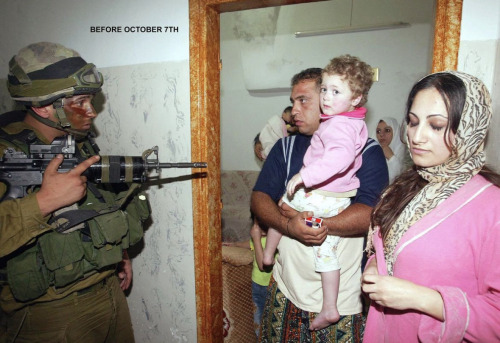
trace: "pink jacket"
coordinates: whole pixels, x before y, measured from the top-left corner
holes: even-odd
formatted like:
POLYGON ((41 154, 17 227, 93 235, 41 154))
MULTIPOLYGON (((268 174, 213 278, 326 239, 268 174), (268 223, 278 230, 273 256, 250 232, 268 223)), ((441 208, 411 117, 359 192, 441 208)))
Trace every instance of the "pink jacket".
MULTIPOLYGON (((369 311, 363 342, 500 342, 500 188, 493 185, 480 176, 475 177, 407 231, 397 248, 394 269, 394 276, 437 290, 443 298, 445 319, 443 322, 415 311, 399 311, 372 304, 369 311)), ((374 239, 378 271, 380 275, 387 275, 381 239, 376 232, 374 239)))
POLYGON ((366 112, 366 108, 359 108, 357 110, 343 114, 331 116, 320 124, 319 129, 312 135, 311 144, 306 153, 303 161, 304 165, 300 172, 304 185, 308 188, 312 187, 334 192, 346 192, 359 188, 359 181, 355 174, 361 166, 362 160, 361 152, 367 140, 368 136, 366 125, 363 119, 366 112))

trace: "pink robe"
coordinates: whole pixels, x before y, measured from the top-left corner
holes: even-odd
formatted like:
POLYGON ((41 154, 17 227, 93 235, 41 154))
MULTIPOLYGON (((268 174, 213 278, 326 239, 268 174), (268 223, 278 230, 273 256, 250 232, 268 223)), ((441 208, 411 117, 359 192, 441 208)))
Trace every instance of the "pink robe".
MULTIPOLYGON (((394 276, 437 290, 444 300, 445 321, 443 322, 416 311, 399 311, 372 304, 369 311, 364 338, 364 342, 465 342, 500 342, 500 188, 493 185, 480 176, 476 176, 407 231, 397 246, 394 268, 394 276)), ((377 232, 374 237, 378 271, 379 275, 388 275, 383 252, 382 242, 377 232)))

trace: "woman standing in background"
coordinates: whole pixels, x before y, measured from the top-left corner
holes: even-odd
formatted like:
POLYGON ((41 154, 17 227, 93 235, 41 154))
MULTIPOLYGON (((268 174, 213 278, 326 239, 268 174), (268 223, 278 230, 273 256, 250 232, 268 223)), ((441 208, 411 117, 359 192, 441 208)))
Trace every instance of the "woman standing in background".
POLYGON ((389 170, 389 183, 392 183, 395 178, 399 176, 404 169, 406 150, 405 145, 402 143, 400 135, 400 125, 396 119, 391 117, 384 117, 379 122, 376 129, 376 137, 384 152, 389 170))

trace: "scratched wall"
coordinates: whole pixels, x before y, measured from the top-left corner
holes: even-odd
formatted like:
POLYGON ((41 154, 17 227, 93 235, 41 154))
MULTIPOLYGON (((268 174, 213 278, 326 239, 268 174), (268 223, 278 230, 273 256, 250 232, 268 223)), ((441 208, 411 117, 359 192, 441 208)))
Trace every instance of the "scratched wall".
MULTIPOLYGON (((49 1, 27 0, 21 2, 2 1, 0 15, 0 113, 11 109, 12 105, 5 86, 9 60, 22 46, 39 41, 53 41, 77 50, 86 60, 95 64, 106 78, 102 96, 96 100, 100 114, 96 122, 99 132, 98 142, 104 154, 139 155, 146 149, 158 144, 161 160, 166 162, 190 160, 189 33, 189 2, 185 0, 168 1, 160 0, 129 0, 111 1, 92 0, 84 1, 53 0, 49 1), (90 28, 94 26, 174 26, 180 29, 175 33, 93 33, 90 28)), ((166 170, 161 173, 162 181, 149 186, 148 192, 152 210, 152 222, 145 234, 144 244, 134 250, 134 285, 128 298, 137 342, 167 343, 172 342, 196 342, 196 320, 192 220, 191 182, 183 176, 192 170, 166 170)))
POLYGON ((498 147, 500 144, 500 136, 498 133, 500 129, 500 99, 498 90, 500 86, 500 20, 500 2, 493 0, 488 0, 481 6, 476 6, 476 3, 472 1, 465 1, 462 10, 462 25, 460 46, 458 64, 457 69, 474 75, 481 79, 489 89, 492 97, 493 114, 486 145, 487 163, 500 171, 500 151, 498 147))
MULTIPOLYGON (((191 183, 185 176, 190 175, 191 169, 166 169, 161 172, 160 180, 153 180, 148 188, 149 199, 152 209, 152 222, 145 234, 144 245, 132 250, 135 256, 133 260, 134 284, 128 299, 137 342, 196 342, 196 318, 194 281, 191 183)), ((159 63, 100 69, 105 78, 103 103, 96 125, 99 129, 98 143, 106 154, 140 155, 146 149, 158 144, 160 162, 190 161, 190 126, 188 61, 179 63, 159 63)))
MULTIPOLYGON (((134 280, 128 300, 137 342, 165 343, 176 342, 196 342, 196 317, 192 219, 192 192, 189 177, 191 169, 164 169, 157 181, 155 172, 150 175, 155 179, 146 185, 152 212, 152 219, 145 233, 144 243, 132 249, 134 280)), ((99 134, 97 140, 102 154, 140 156, 145 149, 158 145, 160 162, 190 161, 189 64, 185 62, 158 63, 100 69, 105 79, 103 91, 94 101, 99 115, 95 122, 99 134)), ((0 113, 11 110, 14 104, 8 95, 4 79, 0 79, 0 113)))

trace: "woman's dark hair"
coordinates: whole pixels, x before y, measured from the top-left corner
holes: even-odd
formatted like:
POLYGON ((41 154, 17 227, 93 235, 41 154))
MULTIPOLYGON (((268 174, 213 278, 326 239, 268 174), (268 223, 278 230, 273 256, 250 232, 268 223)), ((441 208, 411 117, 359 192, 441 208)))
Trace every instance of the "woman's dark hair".
MULTIPOLYGON (((417 171, 417 166, 414 165, 395 179, 393 183, 384 190, 384 195, 375 207, 371 219, 372 227, 379 226, 381 234, 384 239, 405 207, 428 182, 419 175, 417 171)), ((415 84, 409 94, 406 106, 406 114, 405 118, 407 125, 409 122, 409 113, 416 95, 423 90, 433 88, 437 90, 441 95, 447 108, 448 116, 448 124, 443 135, 447 138, 450 131, 456 134, 465 103, 466 95, 466 89, 464 84, 461 79, 452 74, 446 73, 438 73, 432 74, 422 79, 415 84)), ((487 180, 500 187, 500 175, 494 172, 485 165, 479 174, 486 178, 487 180)), ((447 145, 450 143, 445 139, 447 145)), ((449 149, 453 150, 452 145, 449 149)))

